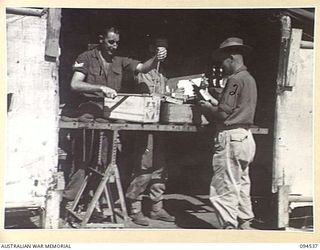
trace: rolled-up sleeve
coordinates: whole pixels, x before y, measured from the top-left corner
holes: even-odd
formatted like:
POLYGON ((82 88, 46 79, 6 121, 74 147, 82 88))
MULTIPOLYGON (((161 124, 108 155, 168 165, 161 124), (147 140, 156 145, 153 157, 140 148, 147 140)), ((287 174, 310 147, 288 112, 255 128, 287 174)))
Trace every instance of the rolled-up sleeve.
POLYGON ((234 79, 230 79, 228 82, 222 95, 218 106, 219 110, 224 112, 230 115, 236 107, 237 103, 237 101, 240 91, 241 86, 240 86, 239 82, 234 79))
POLYGON ((87 55, 83 53, 82 55, 81 53, 75 61, 72 67, 73 68, 73 72, 80 72, 86 75, 88 74, 89 68, 89 62, 88 57, 87 55))
POLYGON ((126 57, 123 58, 122 66, 123 64, 123 68, 125 68, 130 69, 133 73, 136 69, 138 64, 141 63, 140 61, 126 57))

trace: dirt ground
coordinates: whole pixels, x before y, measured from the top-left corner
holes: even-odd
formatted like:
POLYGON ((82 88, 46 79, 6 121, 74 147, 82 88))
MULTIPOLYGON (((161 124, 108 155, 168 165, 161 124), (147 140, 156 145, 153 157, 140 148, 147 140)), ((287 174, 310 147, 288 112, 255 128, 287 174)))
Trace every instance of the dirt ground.
MULTIPOLYGON (((216 229, 220 227, 215 213, 211 205, 207 195, 196 195, 174 194, 167 194, 165 197, 165 208, 170 214, 176 217, 176 222, 172 223, 155 220, 150 220, 150 225, 147 227, 137 225, 130 220, 126 228, 149 229, 216 229)), ((13 212, 6 216, 6 222, 5 229, 40 229, 40 218, 38 210, 27 210, 23 212, 13 213, 13 212)), ((292 212, 290 216, 289 227, 281 230, 294 231, 313 231, 312 214, 312 208, 308 207, 303 207, 292 212)), ((267 227, 265 222, 255 219, 252 226, 257 230, 271 230, 267 227)), ((78 230, 72 226, 72 225, 62 218, 61 217, 59 227, 63 229, 78 230)), ((121 217, 118 222, 122 224, 121 217)))

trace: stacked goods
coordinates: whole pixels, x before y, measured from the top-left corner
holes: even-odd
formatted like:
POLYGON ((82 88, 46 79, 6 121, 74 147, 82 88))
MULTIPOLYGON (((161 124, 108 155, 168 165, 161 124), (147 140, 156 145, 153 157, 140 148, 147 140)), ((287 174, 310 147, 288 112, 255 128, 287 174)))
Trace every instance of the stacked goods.
POLYGON ((197 103, 200 100, 204 100, 212 103, 212 105, 217 105, 218 101, 213 97, 210 94, 208 90, 208 85, 203 83, 207 82, 206 81, 203 74, 199 74, 197 75, 193 75, 174 78, 169 79, 167 85, 170 90, 170 98, 164 98, 164 102, 161 106, 160 121, 163 123, 195 124, 207 124, 208 122, 202 114, 200 109, 197 103))
POLYGON ((204 78, 204 74, 196 75, 174 78, 169 79, 167 85, 165 94, 151 94, 119 94, 115 99, 105 98, 104 101, 104 117, 108 119, 120 120, 143 123, 155 123, 159 122, 167 124, 169 123, 188 124, 207 124, 208 122, 201 113, 201 111, 197 102, 200 100, 210 101, 213 105, 217 105, 217 100, 209 94, 206 83, 203 86, 204 78))

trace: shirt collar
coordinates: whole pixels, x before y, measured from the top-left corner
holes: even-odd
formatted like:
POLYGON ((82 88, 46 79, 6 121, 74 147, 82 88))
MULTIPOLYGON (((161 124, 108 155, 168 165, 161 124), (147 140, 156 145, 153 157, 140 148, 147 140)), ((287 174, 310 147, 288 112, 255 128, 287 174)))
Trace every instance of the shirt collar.
POLYGON ((244 65, 243 65, 239 67, 232 75, 228 76, 228 79, 232 78, 234 76, 239 73, 243 71, 247 71, 247 67, 244 65))
MULTIPOLYGON (((100 54, 99 56, 99 51, 100 53, 101 49, 100 45, 94 48, 94 52, 93 57, 99 58, 100 54)), ((114 54, 111 58, 111 60, 113 60, 115 56, 114 54)))
POLYGON ((237 74, 242 71, 246 71, 247 69, 248 68, 244 65, 240 66, 235 72, 234 75, 237 74))
MULTIPOLYGON (((114 56, 112 58, 111 66, 111 70, 116 73, 119 74, 121 73, 121 63, 119 63, 118 57, 114 56)), ((100 47, 96 47, 94 50, 94 52, 93 56, 98 60, 101 67, 104 67, 102 60, 103 60, 102 57, 103 59, 102 54, 100 57, 99 48, 100 47)))
POLYGON ((97 48, 94 48, 94 54, 93 52, 92 56, 98 59, 99 57, 99 47, 95 47, 97 48))

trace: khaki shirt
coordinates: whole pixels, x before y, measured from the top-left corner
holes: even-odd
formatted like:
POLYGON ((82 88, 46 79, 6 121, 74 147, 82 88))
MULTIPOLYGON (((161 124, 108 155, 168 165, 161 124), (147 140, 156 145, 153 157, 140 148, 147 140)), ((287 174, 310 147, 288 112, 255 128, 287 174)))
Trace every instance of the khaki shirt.
POLYGON ((246 66, 242 66, 232 75, 228 79, 225 87, 222 93, 221 98, 219 102, 218 108, 228 114, 228 116, 224 122, 224 125, 228 126, 233 125, 252 125, 254 122, 254 118, 257 100, 257 91, 255 79, 253 78, 247 70, 246 66))
MULTIPOLYGON (((113 57, 111 62, 107 65, 103 61, 99 52, 99 48, 95 48, 95 49, 87 51, 79 55, 75 62, 73 66, 73 71, 77 71, 82 73, 86 75, 85 82, 96 85, 104 85, 116 90, 117 92, 121 89, 123 77, 126 72, 132 75, 140 61, 135 60, 127 57, 115 56, 113 57)), ((103 97, 103 93, 100 91, 95 93, 81 93, 87 97, 103 97)))
POLYGON ((139 73, 136 77, 136 81, 139 85, 138 87, 142 93, 148 93, 153 94, 151 93, 164 94, 165 92, 165 88, 167 80, 167 78, 163 76, 160 72, 156 73, 156 69, 152 69, 147 73, 139 73))

